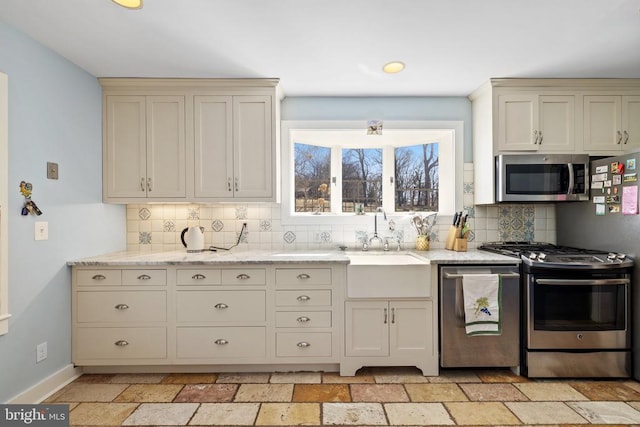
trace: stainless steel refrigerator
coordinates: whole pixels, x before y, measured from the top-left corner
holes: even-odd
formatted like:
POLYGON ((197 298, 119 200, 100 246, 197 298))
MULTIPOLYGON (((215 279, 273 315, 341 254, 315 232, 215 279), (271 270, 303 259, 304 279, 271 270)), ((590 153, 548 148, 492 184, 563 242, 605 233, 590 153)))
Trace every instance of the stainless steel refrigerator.
POLYGON ((613 157, 601 158, 592 158, 590 164, 590 202, 560 203, 556 205, 557 244, 590 249, 596 249, 620 253, 624 253, 635 260, 632 276, 631 296, 632 314, 633 377, 640 380, 640 215, 638 215, 638 178, 640 174, 640 152, 613 157))

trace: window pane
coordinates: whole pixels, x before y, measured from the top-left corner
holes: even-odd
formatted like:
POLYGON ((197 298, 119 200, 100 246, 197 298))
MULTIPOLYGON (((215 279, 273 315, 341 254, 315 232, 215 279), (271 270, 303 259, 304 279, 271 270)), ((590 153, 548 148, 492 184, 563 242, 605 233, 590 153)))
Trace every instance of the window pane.
POLYGON ((438 211, 438 189, 439 185, 438 160, 438 143, 432 143, 395 148, 395 208, 396 212, 407 211, 438 211))
POLYGON ((355 208, 356 204, 362 204, 365 211, 375 211, 377 207, 382 206, 382 149, 342 149, 342 212, 355 212, 355 208))
POLYGON ((330 186, 330 166, 331 152, 330 148, 305 144, 295 143, 294 150, 295 174, 294 172, 295 208, 295 212, 327 212, 331 211, 329 194, 330 186))

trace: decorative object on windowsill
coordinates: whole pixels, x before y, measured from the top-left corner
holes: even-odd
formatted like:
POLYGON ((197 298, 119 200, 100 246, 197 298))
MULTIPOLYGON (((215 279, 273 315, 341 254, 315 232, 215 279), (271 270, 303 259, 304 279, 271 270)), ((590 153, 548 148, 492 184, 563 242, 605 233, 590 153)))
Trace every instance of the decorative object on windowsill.
POLYGON ((42 212, 35 203, 31 199, 31 195, 33 187, 31 183, 23 181, 21 181, 20 186, 20 190, 21 194, 25 197, 24 205, 21 211, 21 216, 26 216, 30 213, 34 215, 41 216, 42 212))
POLYGON ((412 222, 418 234, 416 241, 416 250, 424 251, 429 250, 432 231, 436 223, 437 213, 433 213, 423 217, 416 215, 412 217, 412 222))
POLYGON ((356 215, 364 215, 364 204, 362 203, 355 203, 355 209, 356 215))
POLYGON ((329 189, 328 185, 326 183, 322 183, 318 188, 318 192, 319 196, 317 199, 317 207, 315 212, 313 213, 316 215, 320 215, 322 211, 323 212, 324 212, 324 208, 326 201, 325 197, 328 193, 328 189, 329 189))
POLYGON ((367 123, 367 135, 382 135, 383 126, 383 122, 379 120, 368 120, 367 123))

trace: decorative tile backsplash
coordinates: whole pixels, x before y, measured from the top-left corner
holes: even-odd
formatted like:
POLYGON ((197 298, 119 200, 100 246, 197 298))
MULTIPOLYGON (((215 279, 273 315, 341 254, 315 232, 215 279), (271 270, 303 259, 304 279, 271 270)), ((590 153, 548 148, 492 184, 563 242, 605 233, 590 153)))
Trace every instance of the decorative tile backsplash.
MULTIPOLYGON (((359 247, 364 239, 372 237, 373 231, 373 222, 369 228, 346 225, 281 225, 280 204, 268 203, 237 203, 239 204, 127 205, 127 245, 129 250, 158 251, 177 250, 183 248, 180 238, 181 231, 188 226, 200 226, 205 229, 205 246, 230 247, 238 242, 243 224, 247 223, 247 228, 234 251, 262 249, 268 250, 317 249, 328 249, 343 245, 353 248, 359 247)), ((551 204, 524 204, 474 205, 473 164, 464 164, 464 178, 461 188, 464 208, 469 217, 468 222, 471 228, 469 247, 473 248, 486 241, 523 241, 556 242, 555 219, 555 206, 551 204)), ((401 241, 403 249, 415 248, 416 232, 410 223, 408 215, 393 217, 393 230, 385 234, 401 241)), ((451 217, 439 217, 430 246, 434 248, 443 248, 451 217)))

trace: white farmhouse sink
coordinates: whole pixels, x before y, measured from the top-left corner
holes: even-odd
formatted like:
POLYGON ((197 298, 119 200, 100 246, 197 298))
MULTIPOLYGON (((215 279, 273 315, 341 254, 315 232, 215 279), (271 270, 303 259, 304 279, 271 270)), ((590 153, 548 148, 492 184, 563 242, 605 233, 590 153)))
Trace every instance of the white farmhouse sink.
POLYGON ((407 297, 431 297, 430 270, 430 261, 409 253, 367 253, 351 252, 347 254, 350 263, 347 267, 347 297, 352 298, 384 298, 407 297))

